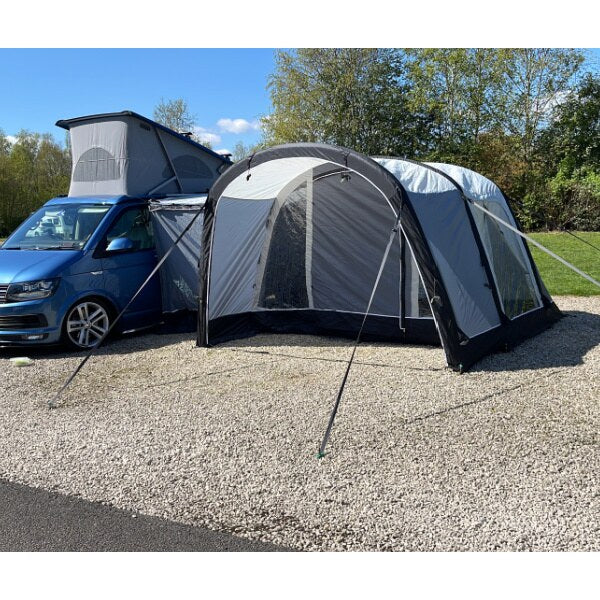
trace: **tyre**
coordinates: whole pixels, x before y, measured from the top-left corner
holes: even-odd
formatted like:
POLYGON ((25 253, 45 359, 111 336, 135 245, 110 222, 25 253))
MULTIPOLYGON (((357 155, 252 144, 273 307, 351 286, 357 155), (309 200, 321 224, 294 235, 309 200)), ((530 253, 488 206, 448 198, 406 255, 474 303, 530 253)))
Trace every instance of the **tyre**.
POLYGON ((66 344, 72 348, 79 350, 87 350, 97 345, 105 336, 111 325, 111 312, 106 304, 99 300, 95 299, 82 299, 69 309, 63 324, 63 339, 66 344))

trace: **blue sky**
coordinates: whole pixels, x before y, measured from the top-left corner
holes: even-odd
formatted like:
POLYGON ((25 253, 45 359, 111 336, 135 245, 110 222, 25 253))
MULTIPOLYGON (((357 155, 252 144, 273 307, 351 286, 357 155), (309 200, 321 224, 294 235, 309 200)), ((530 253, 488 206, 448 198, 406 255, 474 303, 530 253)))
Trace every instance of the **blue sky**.
POLYGON ((236 142, 253 143, 260 138, 256 120, 269 112, 270 102, 266 87, 267 78, 273 68, 274 51, 268 49, 0 49, 0 79, 3 89, 0 99, 0 129, 11 136, 22 129, 51 133, 62 143, 64 131, 53 125, 58 119, 128 109, 152 118, 153 109, 162 97, 166 99, 182 97, 186 99, 199 127, 215 149, 232 149, 236 142))

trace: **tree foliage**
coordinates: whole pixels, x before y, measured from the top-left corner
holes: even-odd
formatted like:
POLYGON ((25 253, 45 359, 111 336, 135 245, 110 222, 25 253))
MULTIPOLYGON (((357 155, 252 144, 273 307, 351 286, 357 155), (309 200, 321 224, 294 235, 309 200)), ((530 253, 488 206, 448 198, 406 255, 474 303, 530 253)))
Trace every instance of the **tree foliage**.
POLYGON ((210 134, 197 126, 196 116, 191 113, 187 101, 182 98, 172 99, 166 100, 163 97, 153 111, 153 117, 155 121, 179 133, 187 134, 193 140, 211 149, 214 147, 210 138, 210 134))
POLYGON ((252 153, 256 151, 256 148, 252 146, 244 144, 242 141, 238 141, 235 145, 231 157, 232 161, 236 162, 251 155, 252 153))
POLYGON ((402 53, 391 49, 328 49, 318 48, 276 52, 276 71, 271 75, 268 85, 274 110, 268 118, 263 120, 263 127, 268 143, 281 143, 302 141, 319 141, 349 147, 368 154, 391 154, 417 152, 424 138, 420 128, 427 128, 427 118, 415 115, 413 119, 405 119, 408 98, 405 80, 405 59, 402 53))
POLYGON ((40 134, 23 131, 19 132, 14 143, 9 142, 8 138, 0 130, 0 236, 4 236, 11 232, 27 215, 49 199, 68 192, 71 167, 70 153, 55 142, 50 134, 40 134))
POLYGON ((193 133, 196 125, 196 120, 190 111, 187 102, 181 98, 166 100, 163 97, 155 108, 153 114, 154 120, 171 129, 177 132, 184 133, 188 132, 193 133))
POLYGON ((551 123, 541 134, 539 147, 542 163, 541 171, 547 176, 542 192, 536 200, 537 215, 543 215, 542 221, 550 223, 552 227, 600 230, 600 78, 588 73, 562 103, 555 107, 551 123))
MULTIPOLYGON (((432 125, 429 131, 431 138, 427 154, 442 157, 472 150, 477 143, 481 134, 495 128, 494 97, 500 86, 500 60, 495 51, 488 49, 460 49, 430 49, 408 50, 408 91, 410 111, 419 113, 425 112, 431 116, 432 125)), ((409 114, 405 117, 409 119, 413 116, 409 114)))
POLYGON ((577 169, 588 166, 600 171, 600 78, 588 72, 581 80, 577 88, 569 93, 562 103, 556 106, 551 122, 542 134, 540 148, 546 163, 546 168, 551 168, 552 164, 558 165, 559 169, 571 174, 577 169))

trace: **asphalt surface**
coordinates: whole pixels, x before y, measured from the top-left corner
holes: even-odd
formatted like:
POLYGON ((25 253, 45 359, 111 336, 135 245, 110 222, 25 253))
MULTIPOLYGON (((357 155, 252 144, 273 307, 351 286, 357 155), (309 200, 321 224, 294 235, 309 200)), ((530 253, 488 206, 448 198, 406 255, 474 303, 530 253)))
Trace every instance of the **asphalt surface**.
POLYGON ((249 540, 203 528, 180 524, 159 518, 135 514, 98 503, 90 502, 67 496, 0 480, 0 552, 39 551, 144 551, 233 552, 252 552, 279 551, 283 549, 273 545, 249 540))

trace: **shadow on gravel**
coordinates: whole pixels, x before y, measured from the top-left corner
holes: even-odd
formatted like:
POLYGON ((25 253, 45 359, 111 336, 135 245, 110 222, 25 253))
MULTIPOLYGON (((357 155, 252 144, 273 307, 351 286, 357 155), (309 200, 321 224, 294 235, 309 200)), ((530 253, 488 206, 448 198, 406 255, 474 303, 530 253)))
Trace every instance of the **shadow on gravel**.
MULTIPOLYGON (((335 358, 312 356, 304 356, 288 352, 276 351, 274 352, 244 347, 227 347, 233 352, 237 352, 251 355, 253 354, 264 355, 279 358, 287 359, 289 358, 298 360, 347 364, 349 358, 335 358)), ((427 372, 434 371, 441 371, 447 367, 417 367, 399 364, 392 364, 368 361, 364 361, 357 358, 352 363, 359 365, 385 368, 402 369, 427 372)), ((319 347, 318 344, 313 347, 319 347)), ((286 346, 289 348, 289 344, 286 346)))
POLYGON ((525 341, 508 352, 494 354, 481 360, 478 364, 471 368, 469 372, 494 372, 543 369, 574 366, 583 364, 583 358, 588 352, 600 344, 600 315, 592 313, 577 311, 562 311, 565 317, 543 332, 525 341))
MULTIPOLYGON (((600 315, 578 311, 564 311, 564 318, 545 331, 505 353, 497 353, 483 359, 469 370, 473 373, 544 369, 555 367, 575 366, 583 363, 583 357, 592 349, 600 344, 600 315)), ((351 339, 295 334, 262 334, 255 336, 221 344, 214 348, 245 354, 269 355, 276 358, 338 363, 345 363, 347 358, 334 358, 314 356, 307 356, 294 352, 293 348, 349 348, 354 343, 351 339)), ((97 354, 131 354, 160 348, 186 341, 192 346, 196 345, 195 331, 191 331, 188 323, 180 328, 170 326, 154 328, 148 331, 111 339, 99 350, 97 354)), ((0 359, 18 356, 29 356, 34 359, 60 359, 85 356, 84 352, 69 351, 60 346, 50 347, 34 347, 0 348, 0 359)), ((439 367, 422 367, 362 361, 357 357, 356 364, 378 367, 405 369, 413 371, 440 371, 439 367)), ((398 344, 376 343, 380 347, 397 348, 398 344)))
MULTIPOLYGON (((462 409, 481 404, 488 401, 501 396, 506 393, 534 385, 536 380, 528 379, 510 387, 497 390, 478 398, 438 410, 413 417, 404 421, 404 425, 412 425, 436 417, 445 415, 462 409)), ((546 376, 551 376, 560 372, 560 369, 550 373, 546 376)))
MULTIPOLYGON (((527 340, 507 352, 495 353, 483 359, 469 370, 471 372, 493 372, 542 369, 575 366, 583 363, 583 357, 592 349, 600 344, 600 315, 579 311, 562 311, 565 317, 548 329, 534 337, 527 340)), ((286 334, 279 337, 275 334, 269 336, 267 341, 262 335, 222 344, 217 347, 241 353, 269 355, 269 356, 326 362, 335 362, 346 363, 348 359, 313 356, 304 356, 294 351, 294 347, 350 347, 354 341, 346 339, 294 334, 286 334), (266 351, 265 346, 271 348, 266 351)), ((354 363, 370 366, 403 369, 414 371, 439 371, 445 368, 423 366, 423 367, 362 361, 358 357, 354 363)), ((398 344, 377 343, 379 347, 396 348, 398 344)))
MULTIPOLYGON (((106 354, 131 354, 137 352, 155 349, 179 343, 188 339, 194 346, 196 339, 196 313, 187 313, 183 315, 166 315, 163 323, 129 334, 111 334, 102 346, 97 352, 99 355, 106 354)), ((50 346, 25 346, 0 346, 0 359, 21 356, 28 356, 34 359, 61 359, 73 357, 84 357, 87 352, 68 349, 66 345, 59 344, 50 346)))

